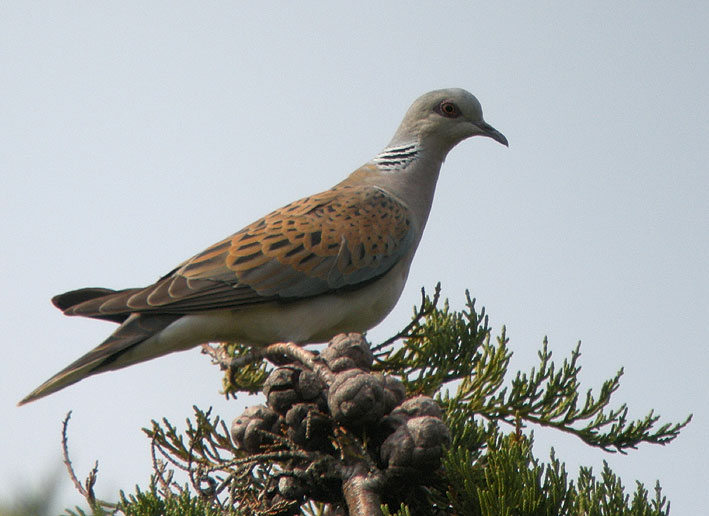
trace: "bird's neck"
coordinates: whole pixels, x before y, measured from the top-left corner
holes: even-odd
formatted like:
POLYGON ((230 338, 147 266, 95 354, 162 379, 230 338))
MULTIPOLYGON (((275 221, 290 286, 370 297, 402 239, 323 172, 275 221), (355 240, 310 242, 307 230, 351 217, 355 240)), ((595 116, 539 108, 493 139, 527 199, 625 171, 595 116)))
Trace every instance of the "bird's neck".
POLYGON ((420 155, 422 150, 419 142, 412 142, 399 145, 390 145, 372 159, 372 161, 381 171, 385 172, 390 171, 395 173, 405 169, 410 165, 415 162, 420 155))
POLYGON ((374 173, 376 185, 392 193, 409 207, 422 231, 428 218, 441 166, 445 156, 428 148, 417 141, 408 142, 393 142, 371 160, 369 166, 375 168, 374 173))

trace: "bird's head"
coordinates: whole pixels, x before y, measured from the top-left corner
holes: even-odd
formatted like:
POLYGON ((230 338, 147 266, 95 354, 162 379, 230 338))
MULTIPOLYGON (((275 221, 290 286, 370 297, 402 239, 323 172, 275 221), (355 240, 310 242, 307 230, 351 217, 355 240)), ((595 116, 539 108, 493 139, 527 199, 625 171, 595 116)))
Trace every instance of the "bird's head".
POLYGON ((506 146, 508 142, 505 136, 484 121, 481 105, 475 96, 465 90, 457 88, 452 88, 432 91, 421 96, 411 105, 394 137, 393 142, 418 141, 425 147, 436 147, 445 154, 462 140, 474 136, 486 136, 506 146))

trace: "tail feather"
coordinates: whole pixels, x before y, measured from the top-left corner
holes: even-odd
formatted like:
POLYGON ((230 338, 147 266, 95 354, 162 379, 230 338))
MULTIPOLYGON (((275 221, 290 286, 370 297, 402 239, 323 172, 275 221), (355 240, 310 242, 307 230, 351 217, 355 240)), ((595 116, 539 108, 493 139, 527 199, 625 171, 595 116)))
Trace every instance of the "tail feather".
POLYGON ((52 299, 52 303, 66 315, 76 315, 122 323, 130 317, 130 311, 126 306, 126 312, 122 313, 112 313, 108 314, 101 312, 100 308, 108 299, 118 297, 128 297, 141 289, 133 289, 115 290, 104 288, 83 288, 71 291, 56 296, 52 299))
POLYGON ((101 344, 59 372, 34 390, 17 404, 23 405, 58 391, 83 379, 96 374, 110 370, 119 369, 150 358, 149 353, 142 353, 138 358, 126 356, 129 352, 166 327, 180 317, 179 315, 152 315, 148 316, 135 314, 130 317, 110 336, 101 344))
POLYGON ((76 305, 92 299, 102 297, 116 293, 116 290, 105 288, 82 288, 54 296, 51 300, 54 306, 64 311, 76 305))

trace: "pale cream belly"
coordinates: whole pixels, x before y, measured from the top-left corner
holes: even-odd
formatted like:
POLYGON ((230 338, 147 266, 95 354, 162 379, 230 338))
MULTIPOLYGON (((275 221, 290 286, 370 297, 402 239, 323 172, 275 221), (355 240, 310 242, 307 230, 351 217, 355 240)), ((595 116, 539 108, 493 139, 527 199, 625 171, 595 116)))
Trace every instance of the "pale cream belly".
POLYGON ((386 276, 367 286, 360 289, 319 296, 296 302, 262 304, 244 309, 215 311, 183 316, 158 333, 123 354, 115 365, 120 367, 173 352, 185 350, 207 342, 235 342, 256 346, 279 342, 292 341, 300 344, 325 342, 338 333, 354 331, 363 332, 378 324, 394 307, 402 292, 408 272, 408 263, 402 262, 391 270, 386 276))

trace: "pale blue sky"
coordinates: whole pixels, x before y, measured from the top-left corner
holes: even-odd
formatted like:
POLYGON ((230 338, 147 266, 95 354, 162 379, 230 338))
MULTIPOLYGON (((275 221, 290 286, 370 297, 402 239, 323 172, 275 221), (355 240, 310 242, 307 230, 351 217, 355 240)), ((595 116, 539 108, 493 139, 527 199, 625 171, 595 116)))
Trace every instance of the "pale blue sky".
MULTIPOLYGON (((413 98, 433 88, 464 87, 479 97, 489 122, 510 138, 509 150, 484 138, 466 141, 453 151, 444 166, 429 223, 398 308, 369 336, 384 339, 406 324, 421 287, 441 282, 454 307, 461 307, 466 287, 487 308, 494 328, 507 324, 516 368, 532 368, 544 334, 559 361, 581 339, 585 387, 596 387, 623 365, 627 370, 616 402, 628 402, 636 418, 654 408, 670 422, 695 412, 694 423, 669 447, 646 446, 625 456, 609 455, 553 433, 536 430, 538 457, 546 458, 551 445, 575 476, 579 463, 599 469, 606 458, 631 490, 636 479, 651 487, 659 477, 676 515, 703 513, 709 503, 706 485, 708 406, 709 185, 707 139, 709 64, 708 8, 701 2, 514 2, 501 6, 488 2, 358 2, 343 6, 322 2, 118 2, 31 3, 3 2, 0 31, 0 167, 2 171, 2 332, 6 359, 2 361, 0 501, 42 482, 60 467, 60 424, 67 410, 75 410, 69 433, 76 467, 81 476, 100 460, 98 495, 114 499, 117 489, 147 482, 150 469, 148 442, 139 429, 160 416, 181 422, 194 405, 210 406, 229 421, 241 413, 243 402, 224 402, 218 394, 221 374, 196 350, 91 379, 24 408, 13 405, 32 388, 105 338, 112 324, 65 318, 48 303, 52 295, 83 286, 127 287, 148 284, 186 258, 278 206, 332 185, 384 147, 413 98)), ((66 476, 62 476, 62 505, 82 503, 66 476)))

